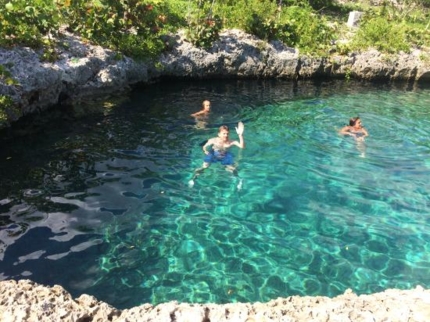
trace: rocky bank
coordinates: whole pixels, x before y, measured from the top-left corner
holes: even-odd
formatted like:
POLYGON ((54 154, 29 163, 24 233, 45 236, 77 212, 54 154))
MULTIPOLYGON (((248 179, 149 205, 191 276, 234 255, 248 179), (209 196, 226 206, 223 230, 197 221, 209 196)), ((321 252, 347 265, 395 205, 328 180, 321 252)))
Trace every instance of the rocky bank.
POLYGON ((279 298, 266 303, 204 304, 192 304, 172 302, 161 304, 156 306, 145 304, 121 311, 88 295, 82 295, 74 300, 69 293, 60 286, 46 287, 27 280, 16 281, 10 280, 0 282, 0 320, 4 322, 42 322, 46 321, 95 322, 109 321, 116 322, 204 322, 232 322, 307 321, 320 322, 333 321, 346 322, 350 321, 425 322, 430 321, 430 291, 418 286, 413 290, 387 290, 383 292, 369 295, 357 295, 348 290, 343 295, 333 298, 319 296, 315 297, 307 297, 291 296, 287 298, 279 298))
POLYGON ((196 48, 186 40, 183 33, 167 36, 164 39, 170 50, 160 56, 158 61, 150 63, 138 62, 98 46, 94 46, 63 30, 57 46, 58 60, 52 63, 40 61, 40 52, 27 48, 0 49, 0 63, 18 84, 9 84, 0 76, 0 95, 6 95, 13 99, 14 105, 7 109, 7 120, 0 121, 0 128, 5 127, 25 115, 41 111, 54 106, 58 108, 108 96, 129 89, 136 84, 144 84, 167 78, 190 78, 197 79, 224 78, 280 78, 287 79, 334 78, 398 80, 414 82, 430 82, 430 48, 415 49, 409 53, 400 53, 396 55, 383 54, 375 50, 343 56, 333 54, 328 58, 309 57, 301 54, 297 49, 288 47, 282 43, 275 41, 268 43, 239 30, 228 30, 221 33, 220 39, 209 49, 196 48))

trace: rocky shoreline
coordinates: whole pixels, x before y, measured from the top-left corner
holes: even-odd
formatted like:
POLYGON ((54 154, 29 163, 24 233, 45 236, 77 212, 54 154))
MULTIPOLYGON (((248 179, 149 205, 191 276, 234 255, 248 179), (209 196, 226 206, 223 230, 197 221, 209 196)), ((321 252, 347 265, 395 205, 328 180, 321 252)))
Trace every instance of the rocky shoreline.
POLYGON ((194 304, 171 302, 157 305, 145 304, 125 310, 119 310, 93 297, 85 294, 75 299, 65 290, 60 286, 47 287, 28 280, 15 281, 11 280, 0 281, 0 320, 4 322, 30 322, 34 321, 43 322, 47 321, 100 322, 104 321, 121 322, 217 322, 225 321, 240 322, 258 322, 281 321, 295 322, 310 321, 316 322, 335 321, 355 321, 426 322, 430 320, 430 290, 426 290, 419 286, 412 290, 400 290, 390 289, 380 293, 358 296, 348 289, 343 295, 333 298, 320 296, 312 297, 291 296, 286 298, 280 298, 264 303, 194 304))
POLYGON ((58 60, 52 63, 40 61, 40 53, 29 48, 0 49, 0 65, 4 67, 17 84, 8 84, 0 78, 0 95, 6 95, 12 99, 14 105, 6 109, 7 120, 0 120, 0 129, 6 127, 26 115, 40 112, 52 107, 61 108, 66 106, 79 104, 125 91, 137 84, 147 84, 167 78, 183 79, 244 78, 275 78, 296 80, 322 78, 377 80, 399 80, 411 82, 430 82, 430 48, 415 49, 409 53, 400 53, 396 55, 383 54, 375 50, 343 56, 334 54, 326 58, 302 56, 297 49, 288 47, 280 42, 275 41, 268 43, 239 30, 227 30, 220 34, 220 39, 208 50, 197 48, 187 41, 182 33, 165 37, 165 42, 169 44, 169 51, 161 55, 158 61, 149 63, 135 61, 110 50, 84 42, 75 35, 62 31, 57 45, 58 60))

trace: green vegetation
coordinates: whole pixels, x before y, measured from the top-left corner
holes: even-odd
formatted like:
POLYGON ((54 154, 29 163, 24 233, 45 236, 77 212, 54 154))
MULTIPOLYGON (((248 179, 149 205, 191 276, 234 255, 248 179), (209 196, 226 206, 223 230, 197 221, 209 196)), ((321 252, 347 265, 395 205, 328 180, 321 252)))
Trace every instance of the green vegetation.
POLYGON ((279 40, 289 46, 299 48, 303 53, 324 56, 333 50, 345 54, 353 50, 365 50, 369 48, 375 48, 383 52, 394 53, 430 43, 430 0, 398 0, 396 6, 390 0, 383 0, 379 6, 373 6, 366 0, 347 3, 342 5, 332 0, 0 0, 0 46, 9 47, 20 45, 41 49, 43 59, 53 61, 57 56, 54 40, 61 26, 91 42, 118 51, 118 58, 123 54, 139 59, 152 59, 169 48, 162 35, 184 29, 188 40, 199 47, 208 48, 217 40, 222 29, 237 28, 253 34, 264 40, 279 40), (357 31, 351 30, 346 26, 348 14, 352 9, 364 12, 363 18, 357 31))
POLYGON ((7 123, 8 118, 7 113, 7 109, 13 107, 13 102, 11 98, 7 96, 3 95, 0 95, 0 125, 7 123))
MULTIPOLYGON (((16 107, 14 107, 13 101, 11 97, 4 95, 0 95, 0 125, 6 124, 8 119, 7 110, 12 110, 16 112, 16 107)), ((9 72, 8 68, 9 66, 0 65, 0 82, 4 83, 6 85, 10 86, 19 85, 19 82, 13 78, 11 73, 9 72)))
POLYGON ((16 85, 20 84, 12 77, 12 75, 8 69, 7 66, 1 65, 0 66, 0 81, 7 85, 16 85))

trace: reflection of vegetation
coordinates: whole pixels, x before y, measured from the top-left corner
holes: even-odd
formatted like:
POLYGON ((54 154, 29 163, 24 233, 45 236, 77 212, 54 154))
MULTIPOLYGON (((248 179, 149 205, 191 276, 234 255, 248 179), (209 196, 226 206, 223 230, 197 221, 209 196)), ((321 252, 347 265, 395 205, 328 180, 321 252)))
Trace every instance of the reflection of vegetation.
POLYGON ((80 225, 74 228, 76 229, 76 230, 83 233, 92 233, 94 232, 94 228, 87 227, 87 226, 80 225))
POLYGON ((15 222, 14 227, 9 229, 8 230, 8 237, 17 237, 23 234, 28 230, 29 226, 27 223, 23 222, 15 222))
MULTIPOLYGON (((11 220, 10 216, 0 216, 0 225, 1 227, 5 227, 14 222, 11 220)), ((2 210, 3 206, 0 206, 0 213, 6 213, 10 210, 8 209, 3 209, 2 210)), ((0 241, 1 243, 1 239, 0 241)))

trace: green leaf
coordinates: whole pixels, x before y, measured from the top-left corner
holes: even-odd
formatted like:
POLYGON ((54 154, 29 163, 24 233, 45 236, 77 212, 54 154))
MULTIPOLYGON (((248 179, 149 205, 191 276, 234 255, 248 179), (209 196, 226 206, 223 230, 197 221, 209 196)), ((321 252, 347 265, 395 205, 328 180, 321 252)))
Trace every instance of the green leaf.
POLYGON ((12 11, 14 8, 12 3, 10 2, 8 2, 5 6, 8 11, 12 11))

